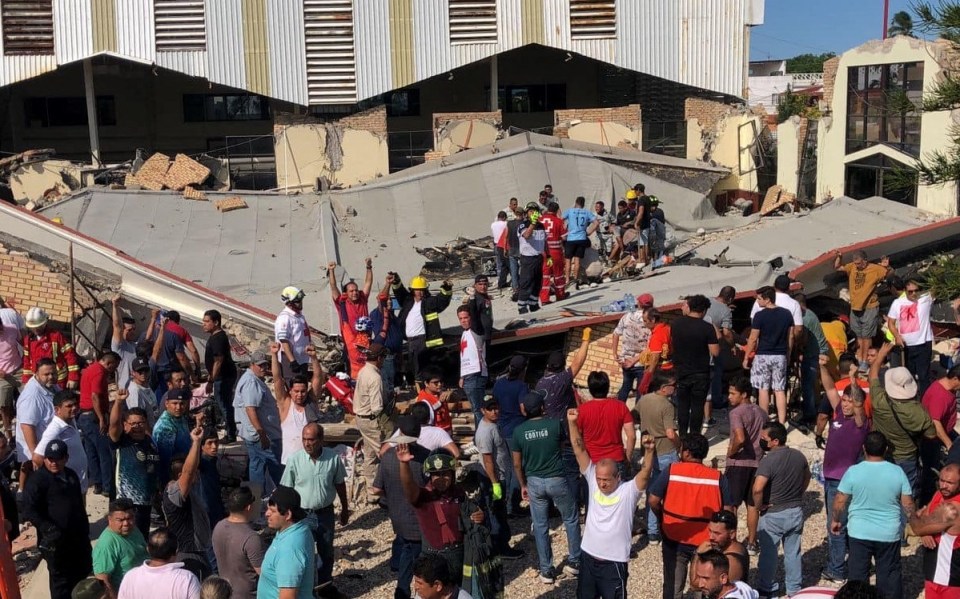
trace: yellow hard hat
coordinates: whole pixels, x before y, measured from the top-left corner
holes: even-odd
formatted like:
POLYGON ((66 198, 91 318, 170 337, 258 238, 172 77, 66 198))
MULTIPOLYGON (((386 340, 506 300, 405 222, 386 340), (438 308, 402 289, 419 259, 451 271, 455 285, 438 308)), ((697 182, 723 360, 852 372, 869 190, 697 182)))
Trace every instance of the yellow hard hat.
POLYGON ((633 200, 637 199, 638 196, 636 191, 632 189, 630 189, 626 192, 625 197, 625 199, 629 200, 633 200))
POLYGON ((411 280, 410 287, 411 290, 424 290, 428 289, 429 285, 427 281, 424 277, 420 276, 416 276, 411 280))

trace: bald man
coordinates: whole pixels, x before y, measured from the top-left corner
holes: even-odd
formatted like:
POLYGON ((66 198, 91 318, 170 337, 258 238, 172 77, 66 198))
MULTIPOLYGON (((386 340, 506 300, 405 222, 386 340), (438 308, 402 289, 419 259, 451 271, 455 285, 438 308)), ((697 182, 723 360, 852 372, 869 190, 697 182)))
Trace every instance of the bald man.
POLYGON ((925 597, 933 599, 960 596, 960 465, 948 464, 939 471, 938 490, 928 505, 917 513, 909 522, 914 533, 920 536, 923 547, 923 567, 925 583, 925 597))
MULTIPOLYGON (((646 435, 642 440, 644 451, 643 466, 632 481, 621 481, 617 461, 605 457, 593 465, 587 452, 577 423, 579 410, 570 409, 567 414, 571 442, 578 465, 588 485, 588 507, 581 547, 581 560, 578 581, 578 598, 600 597, 604 599, 626 596, 627 569, 632 541, 632 522, 637 505, 649 482, 652 465, 656 462, 654 437, 646 435)), ((632 459, 628 452, 626 460, 632 459)))
POLYGON ((340 525, 347 525, 349 515, 344 466, 338 454, 331 449, 323 447, 323 429, 319 424, 311 423, 303 427, 301 437, 303 449, 297 451, 288 458, 280 485, 294 488, 301 496, 301 506, 316 523, 317 527, 311 526, 320 559, 318 564, 317 585, 322 587, 320 597, 338 597, 342 596, 332 584, 332 570, 334 558, 334 532, 335 526, 334 499, 339 496, 340 506, 340 525))

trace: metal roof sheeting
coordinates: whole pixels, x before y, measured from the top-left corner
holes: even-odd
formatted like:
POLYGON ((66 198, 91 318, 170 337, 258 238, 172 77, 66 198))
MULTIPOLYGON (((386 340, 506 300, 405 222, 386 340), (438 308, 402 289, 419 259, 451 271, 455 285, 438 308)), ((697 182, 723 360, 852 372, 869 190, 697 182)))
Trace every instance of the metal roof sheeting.
MULTIPOLYGON (((743 93, 747 45, 746 27, 762 20, 764 0, 619 0, 615 3, 616 35, 609 38, 609 27, 595 39, 572 39, 570 0, 505 0, 466 2, 458 1, 458 5, 496 6, 497 39, 478 43, 464 43, 464 39, 451 40, 449 3, 439 0, 307 0, 269 0, 265 2, 268 24, 269 96, 297 104, 348 104, 387 92, 396 87, 423 80, 522 46, 524 42, 538 42, 631 70, 737 97, 743 93), (412 12, 412 39, 392 39, 406 28, 392 26, 391 18, 406 18, 412 12), (311 36, 309 61, 306 31, 337 31, 335 40, 325 33, 311 36), (329 24, 315 22, 316 11, 335 18, 329 24), (412 67, 412 77, 394 69, 412 67), (351 18, 342 15, 352 5, 351 18)), ((205 49, 157 52, 154 0, 115 0, 117 56, 152 63, 228 86, 247 89, 242 13, 244 1, 203 0, 205 49)), ((55 56, 4 56, 0 64, 0 86, 33 77, 93 53, 91 0, 54 0, 55 56)), ((165 0, 165 5, 189 7, 195 26, 200 0, 165 0)))

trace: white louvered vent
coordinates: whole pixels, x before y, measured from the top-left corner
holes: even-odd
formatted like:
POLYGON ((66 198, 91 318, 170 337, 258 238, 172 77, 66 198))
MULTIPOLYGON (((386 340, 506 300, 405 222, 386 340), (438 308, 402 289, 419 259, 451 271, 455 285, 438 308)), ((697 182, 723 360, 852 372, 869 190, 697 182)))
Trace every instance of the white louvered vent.
POLYGON ((357 98, 353 6, 352 0, 304 0, 304 12, 308 100, 310 104, 324 104, 355 103, 357 98))
POLYGON ((453 44, 488 43, 496 43, 498 39, 497 32, 497 0, 449 0, 449 19, 450 39, 453 44))
POLYGON ((52 0, 3 0, 0 4, 0 19, 2 19, 2 33, 5 55, 42 55, 54 53, 54 38, 52 0))
POLYGON ((572 39, 584 39, 611 38, 616 36, 616 0, 599 1, 595 0, 570 0, 570 23, 572 39))
POLYGON ((203 0, 154 0, 155 34, 157 51, 193 51, 206 49, 205 11, 203 0))

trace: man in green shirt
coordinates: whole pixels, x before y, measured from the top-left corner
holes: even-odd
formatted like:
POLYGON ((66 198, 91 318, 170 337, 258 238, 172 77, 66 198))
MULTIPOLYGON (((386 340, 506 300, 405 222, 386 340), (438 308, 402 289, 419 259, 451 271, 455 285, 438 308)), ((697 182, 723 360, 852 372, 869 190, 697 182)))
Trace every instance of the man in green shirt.
POLYGON ((324 598, 338 598, 343 596, 332 583, 332 572, 334 557, 334 535, 335 523, 333 502, 335 497, 339 497, 341 507, 340 516, 340 525, 346 525, 349 518, 348 502, 345 481, 345 469, 339 455, 331 449, 323 447, 323 428, 315 423, 310 423, 303 428, 301 438, 303 449, 297 451, 288 458, 280 484, 295 489, 301 498, 301 505, 311 519, 318 525, 312 529, 319 557, 317 583, 321 588, 317 596, 324 598))
POLYGON ((569 550, 569 555, 563 571, 572 576, 579 576, 581 535, 576 497, 572 496, 566 482, 561 454, 561 449, 565 442, 561 421, 544 417, 545 391, 533 391, 524 396, 521 403, 521 409, 527 420, 514 429, 512 439, 514 450, 512 454, 514 466, 521 489, 522 497, 530 502, 533 531, 539 559, 539 578, 542 583, 552 585, 555 581, 556 575, 548 527, 548 510, 551 499, 560 512, 565 526, 569 550))
POLYGON ((915 498, 919 492, 920 472, 918 461, 919 451, 918 446, 922 439, 936 439, 936 430, 932 421, 917 397, 917 382, 906 367, 889 368, 881 381, 879 372, 894 344, 887 342, 880 348, 876 360, 871 364, 868 375, 873 413, 873 429, 882 433, 891 444, 893 461, 903 469, 910 483, 915 498))
POLYGON ((93 575, 104 583, 109 597, 116 598, 121 581, 128 571, 143 564, 149 558, 144 537, 135 525, 135 511, 133 503, 129 499, 121 498, 110 503, 107 519, 107 526, 101 534, 93 550, 93 575))

